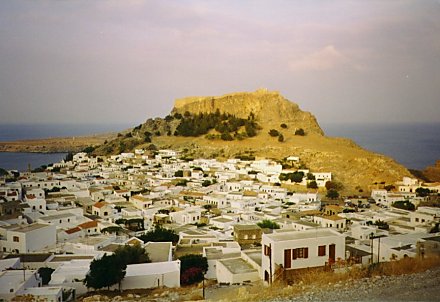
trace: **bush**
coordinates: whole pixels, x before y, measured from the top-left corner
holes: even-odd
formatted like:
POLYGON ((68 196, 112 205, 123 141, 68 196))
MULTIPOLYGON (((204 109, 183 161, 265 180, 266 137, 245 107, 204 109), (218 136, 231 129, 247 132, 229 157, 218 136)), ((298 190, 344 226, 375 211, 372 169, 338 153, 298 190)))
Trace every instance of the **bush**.
POLYGON ((277 137, 279 134, 279 133, 276 129, 272 129, 269 131, 269 135, 273 137, 277 137))
POLYGON ((326 197, 332 199, 337 199, 339 196, 338 190, 337 192, 335 189, 331 189, 327 191, 326 197))
POLYGON ((317 183, 315 182, 317 181, 312 180, 314 181, 312 181, 307 184, 307 188, 317 189, 318 187, 317 183))
POLYGON ((156 225, 155 229, 150 231, 145 234, 138 237, 140 239, 144 241, 145 243, 150 241, 155 242, 172 242, 173 244, 177 243, 179 239, 179 235, 176 234, 173 230, 169 230, 156 225))
POLYGON ((181 262, 181 283, 185 285, 193 284, 199 282, 203 280, 204 276, 208 269, 208 263, 207 258, 197 254, 189 254, 181 257, 179 259, 181 262))
POLYGON ((284 136, 280 133, 278 137, 278 141, 280 142, 284 142, 284 136))
POLYGON ((428 196, 431 192, 429 189, 423 188, 420 187, 415 190, 417 196, 420 197, 424 197, 428 196))
POLYGON ((304 129, 300 128, 295 131, 295 135, 300 136, 304 136, 305 134, 305 133, 304 129))
POLYGON ((414 211, 415 209, 415 205, 408 200, 403 200, 405 201, 397 201, 392 204, 393 207, 405 210, 414 211))
POLYGON ((280 126, 281 128, 286 129, 289 127, 284 123, 283 122, 280 126))
POLYGON ((261 228, 274 229, 279 229, 280 227, 277 223, 272 221, 273 220, 266 219, 256 224, 261 228))

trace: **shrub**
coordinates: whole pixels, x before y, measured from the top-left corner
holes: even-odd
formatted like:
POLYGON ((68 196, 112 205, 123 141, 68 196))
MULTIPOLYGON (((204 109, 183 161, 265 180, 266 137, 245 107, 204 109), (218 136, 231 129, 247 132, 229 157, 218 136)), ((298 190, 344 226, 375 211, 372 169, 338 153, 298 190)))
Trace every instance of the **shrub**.
POLYGON ((392 204, 393 207, 405 210, 414 211, 415 209, 415 205, 408 200, 403 200, 405 201, 397 201, 392 204))
POLYGON ((337 192, 335 189, 331 189, 327 191, 326 197, 332 199, 337 199, 339 196, 338 190, 337 192))
POLYGON ((278 141, 280 142, 284 142, 284 136, 280 133, 278 137, 278 141))
POLYGON ((279 229, 280 227, 277 223, 272 221, 273 220, 266 219, 256 224, 261 228, 274 229, 279 229))
POLYGON ((189 254, 181 257, 179 259, 181 262, 181 283, 187 285, 202 281, 204 276, 208 269, 208 263, 207 258, 197 254, 189 254))
POLYGON ((269 135, 273 137, 277 137, 279 134, 279 133, 276 129, 272 129, 269 131, 269 135))
POLYGON ((280 126, 281 128, 286 129, 289 127, 284 123, 283 122, 280 126))
POLYGON ((307 188, 317 189, 318 187, 317 183, 315 182, 317 181, 312 180, 314 181, 312 181, 307 184, 307 188))
POLYGON ((300 136, 304 136, 305 134, 305 133, 304 129, 300 128, 295 131, 295 135, 300 136))

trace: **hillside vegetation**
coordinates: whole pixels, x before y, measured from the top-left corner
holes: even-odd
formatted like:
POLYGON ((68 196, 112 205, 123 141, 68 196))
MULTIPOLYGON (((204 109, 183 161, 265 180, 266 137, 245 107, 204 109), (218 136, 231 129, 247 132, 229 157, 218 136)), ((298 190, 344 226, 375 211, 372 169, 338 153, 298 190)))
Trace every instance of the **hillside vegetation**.
POLYGON ((217 97, 193 97, 176 100, 175 105, 170 114, 164 118, 149 119, 144 123, 119 135, 116 139, 110 141, 95 150, 95 154, 111 154, 132 151, 136 148, 154 149, 159 148, 170 148, 183 151, 185 156, 194 158, 199 157, 224 159, 238 157, 251 158, 260 157, 270 158, 281 161, 289 156, 299 156, 303 165, 315 172, 332 172, 336 180, 343 183, 347 192, 359 193, 381 185, 393 183, 410 174, 407 169, 388 157, 362 149, 352 141, 344 138, 334 138, 325 136, 316 119, 311 113, 302 111, 297 105, 287 100, 277 92, 259 90, 255 92, 235 93, 217 97))

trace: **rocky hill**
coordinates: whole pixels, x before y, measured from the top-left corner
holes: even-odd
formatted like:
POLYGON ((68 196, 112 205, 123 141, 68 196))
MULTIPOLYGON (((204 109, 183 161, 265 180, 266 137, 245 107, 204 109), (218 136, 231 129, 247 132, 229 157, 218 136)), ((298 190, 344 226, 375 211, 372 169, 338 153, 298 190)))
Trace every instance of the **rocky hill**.
POLYGON ((281 160, 289 156, 299 156, 303 164, 313 171, 332 172, 337 181, 343 182, 348 193, 367 191, 380 185, 393 183, 405 176, 410 176, 409 170, 388 157, 362 149, 352 141, 344 138, 334 138, 325 136, 316 119, 311 113, 302 111, 297 105, 287 100, 278 93, 265 90, 253 92, 234 93, 216 97, 192 97, 176 100, 175 105, 170 114, 164 118, 150 119, 97 149, 97 154, 105 154, 129 151, 137 147, 152 148, 171 148, 183 150, 187 157, 212 157, 223 159, 240 156, 263 157, 281 160), (222 124, 234 119, 234 124, 240 124, 229 132, 229 139, 220 139, 220 127, 204 126, 205 135, 183 136, 177 131, 182 123, 208 123, 206 119, 218 118, 220 113, 223 117, 222 124), (252 135, 246 135, 242 125, 250 120, 258 130, 252 135), (279 133, 275 136, 269 134, 272 129, 279 133), (298 135, 298 129, 303 129, 303 135, 298 135))
POLYGON ((423 171, 423 175, 428 179, 433 182, 440 182, 440 160, 439 160, 432 166, 430 166, 424 169, 423 171))
POLYGON ((172 113, 178 113, 183 114, 187 111, 195 114, 202 113, 214 113, 218 110, 221 112, 229 113, 241 118, 247 118, 251 112, 254 114, 258 122, 268 127, 279 127, 281 123, 289 124, 298 128, 302 128, 307 132, 322 135, 324 134, 317 122, 315 117, 311 113, 300 110, 298 105, 287 100, 276 91, 269 91, 266 89, 261 89, 251 93, 244 92, 228 94, 216 97, 189 97, 176 100, 172 113))

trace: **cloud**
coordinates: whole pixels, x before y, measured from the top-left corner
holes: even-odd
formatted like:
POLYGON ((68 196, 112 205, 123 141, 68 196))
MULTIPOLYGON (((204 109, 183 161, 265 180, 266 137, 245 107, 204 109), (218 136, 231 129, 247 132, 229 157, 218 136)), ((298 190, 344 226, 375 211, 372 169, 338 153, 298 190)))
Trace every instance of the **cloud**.
POLYGON ((356 67, 347 56, 337 49, 336 49, 334 45, 328 45, 317 51, 311 53, 298 59, 290 60, 289 65, 290 69, 296 71, 321 71, 334 69, 338 67, 345 66, 349 66, 356 67))

